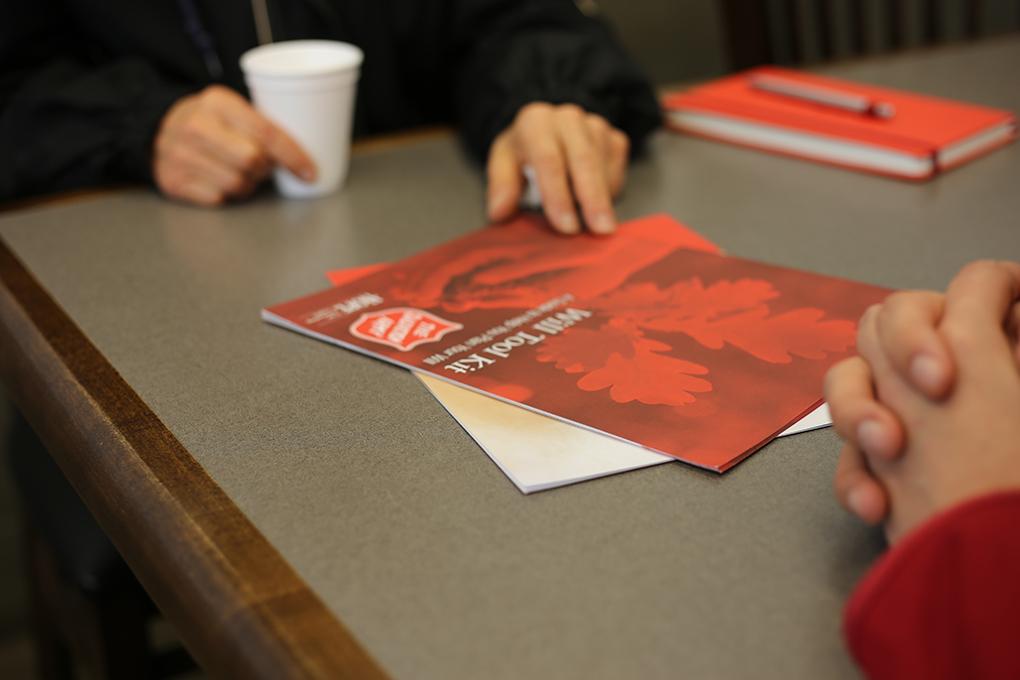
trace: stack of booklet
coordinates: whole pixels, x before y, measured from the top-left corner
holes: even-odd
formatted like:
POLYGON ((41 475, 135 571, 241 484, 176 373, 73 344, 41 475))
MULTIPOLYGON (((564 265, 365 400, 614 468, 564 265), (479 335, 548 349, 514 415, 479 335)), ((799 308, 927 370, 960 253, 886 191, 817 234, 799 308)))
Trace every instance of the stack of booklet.
POLYGON ((721 255, 716 246, 666 215, 625 222, 614 237, 555 235, 541 219, 530 214, 505 225, 488 227, 324 291, 262 310, 265 321, 417 371, 471 432, 482 429, 468 412, 481 410, 490 443, 503 432, 517 437, 517 448, 529 448, 524 435, 543 438, 541 421, 516 421, 514 416, 550 416, 623 444, 633 460, 621 466, 620 452, 592 455, 586 473, 575 467, 554 474, 520 475, 508 469, 505 456, 493 456, 525 492, 675 458, 722 473, 820 406, 823 374, 835 362, 852 354, 857 320, 866 307, 886 297, 886 289, 721 255), (515 406, 494 413, 475 398, 478 393, 515 406))

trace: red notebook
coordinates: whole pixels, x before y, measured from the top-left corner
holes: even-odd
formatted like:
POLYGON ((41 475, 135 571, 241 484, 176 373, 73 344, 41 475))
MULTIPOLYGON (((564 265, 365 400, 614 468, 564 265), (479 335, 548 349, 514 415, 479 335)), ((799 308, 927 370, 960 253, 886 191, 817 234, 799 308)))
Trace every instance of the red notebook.
POLYGON ((835 362, 852 354, 857 321, 864 309, 886 297, 886 289, 716 254, 716 247, 665 215, 626 222, 614 237, 559 237, 537 216, 525 216, 505 225, 484 228, 345 284, 262 310, 265 321, 473 389, 542 413, 620 438, 708 469, 723 471, 749 455, 821 403, 823 374, 835 362))
POLYGON ((762 66, 664 97, 663 103, 667 124, 674 130, 744 146, 884 175, 920 181, 966 162, 1017 139, 1016 115, 1009 111, 812 74, 773 66, 762 66))

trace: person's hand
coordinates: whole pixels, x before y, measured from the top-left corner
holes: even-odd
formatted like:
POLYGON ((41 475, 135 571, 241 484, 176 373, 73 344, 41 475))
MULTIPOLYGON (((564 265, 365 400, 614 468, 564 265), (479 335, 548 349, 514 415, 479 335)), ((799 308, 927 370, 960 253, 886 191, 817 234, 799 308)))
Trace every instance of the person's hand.
POLYGON ((630 144, 627 136, 598 115, 585 112, 582 108, 571 104, 557 106, 541 102, 534 102, 521 108, 511 125, 496 137, 490 149, 487 166, 488 187, 487 194, 488 216, 493 221, 503 221, 515 213, 526 182, 522 171, 525 165, 532 166, 542 201, 543 211, 555 230, 565 234, 575 234, 586 228, 593 233, 608 234, 615 231, 616 223, 613 200, 625 183, 630 144), (579 218, 575 200, 581 214, 579 218))
MULTIPOLYGON (((944 299, 929 293, 902 293, 890 305, 873 308, 862 318, 858 346, 862 358, 843 364, 826 382, 835 404, 878 404, 878 421, 892 415, 902 429, 904 454, 898 457, 897 441, 885 442, 886 450, 876 452, 849 442, 841 455, 835 484, 838 497, 850 510, 862 516, 888 509, 886 533, 893 542, 933 515, 958 503, 999 489, 1020 488, 1020 352, 1016 333, 1020 320, 1020 264, 985 261, 968 266, 954 279, 944 299), (956 377, 943 395, 932 388, 945 386, 936 380, 926 386, 937 396, 923 393, 909 378, 915 365, 918 348, 935 346, 926 343, 927 330, 905 330, 904 322, 937 317, 937 344, 946 351, 956 377), (895 328, 906 344, 897 346, 881 328, 895 328), (875 385, 870 397, 865 393, 875 385)), ((839 409, 833 411, 834 421, 840 421, 839 409)))
MULTIPOLYGON (((877 524, 886 517, 889 501, 883 488, 871 473, 866 459, 891 461, 902 453, 905 440, 898 417, 876 399, 871 368, 860 356, 839 363, 826 374, 825 397, 833 417, 834 428, 845 442, 839 458, 834 484, 836 497, 844 508, 869 524, 877 524)), ((909 381, 919 391, 935 399, 946 395, 955 377, 952 359, 937 329, 943 311, 944 295, 929 291, 892 293, 882 304, 869 309, 860 327, 872 329, 883 351, 902 378, 909 381)))
POLYGON ((288 135, 264 117, 240 94, 224 86, 212 85, 193 95, 183 97, 172 105, 163 118, 154 142, 152 163, 155 183, 167 197, 208 206, 220 205, 230 199, 248 196, 267 178, 275 165, 281 165, 306 181, 315 180, 316 168, 306 152, 288 135))
MULTIPOLYGON (((839 459, 834 485, 836 496, 843 507, 869 524, 876 524, 884 519, 888 509, 888 499, 883 488, 871 473, 866 458, 889 461, 901 454, 905 440, 899 418, 875 398, 871 368, 863 359, 857 357, 842 362, 831 369, 826 376, 825 391, 837 432, 846 442, 839 459)), ((894 293, 871 311, 875 337, 897 373, 917 390, 933 399, 941 398, 949 392, 955 379, 955 365, 943 339, 936 330, 944 309, 944 295, 931 291, 914 291, 903 293, 894 293)))

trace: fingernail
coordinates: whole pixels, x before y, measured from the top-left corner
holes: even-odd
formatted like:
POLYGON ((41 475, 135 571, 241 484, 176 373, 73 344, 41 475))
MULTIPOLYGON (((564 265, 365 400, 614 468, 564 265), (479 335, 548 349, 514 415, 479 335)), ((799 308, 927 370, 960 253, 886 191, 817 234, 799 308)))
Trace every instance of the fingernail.
POLYGON ((944 378, 943 370, 940 362, 928 354, 919 354, 912 360, 910 368, 911 378, 917 387, 929 395, 937 395, 943 390, 944 378))
POLYGON ((865 509, 861 491, 859 487, 853 487, 847 495, 847 503, 852 513, 860 519, 865 519, 865 509))
POLYGON ((867 494, 859 485, 850 490, 847 496, 847 502, 852 513, 861 520, 869 524, 874 524, 882 518, 875 516, 875 512, 873 508, 869 507, 867 500, 867 494))
POLYGON ((489 208, 490 216, 497 217, 507 212, 509 203, 513 200, 512 192, 504 189, 498 190, 491 195, 489 202, 489 208))
POLYGON ((575 214, 571 212, 565 212, 560 214, 556 223, 562 233, 575 234, 580 231, 580 225, 575 214))
POLYGON ((615 221, 610 214, 602 212, 595 215, 588 225, 591 231, 598 234, 611 234, 615 229, 615 221))
POLYGON ((885 429, 878 421, 871 419, 866 419, 859 424, 857 430, 857 437, 859 446, 868 454, 883 457, 889 454, 885 429))

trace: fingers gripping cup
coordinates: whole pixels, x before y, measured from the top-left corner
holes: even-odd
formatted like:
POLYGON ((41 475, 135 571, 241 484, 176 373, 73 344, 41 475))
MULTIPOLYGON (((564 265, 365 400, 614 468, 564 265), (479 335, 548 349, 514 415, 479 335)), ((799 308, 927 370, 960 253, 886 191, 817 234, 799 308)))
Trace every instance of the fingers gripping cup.
POLYGON ((314 182, 303 181, 285 169, 279 167, 274 171, 277 188, 285 196, 298 198, 322 196, 336 192, 344 184, 349 164, 350 140, 356 88, 364 53, 357 47, 346 43, 322 40, 300 40, 267 44, 244 53, 240 60, 255 108, 293 137, 309 154, 317 166, 318 176, 314 182))

